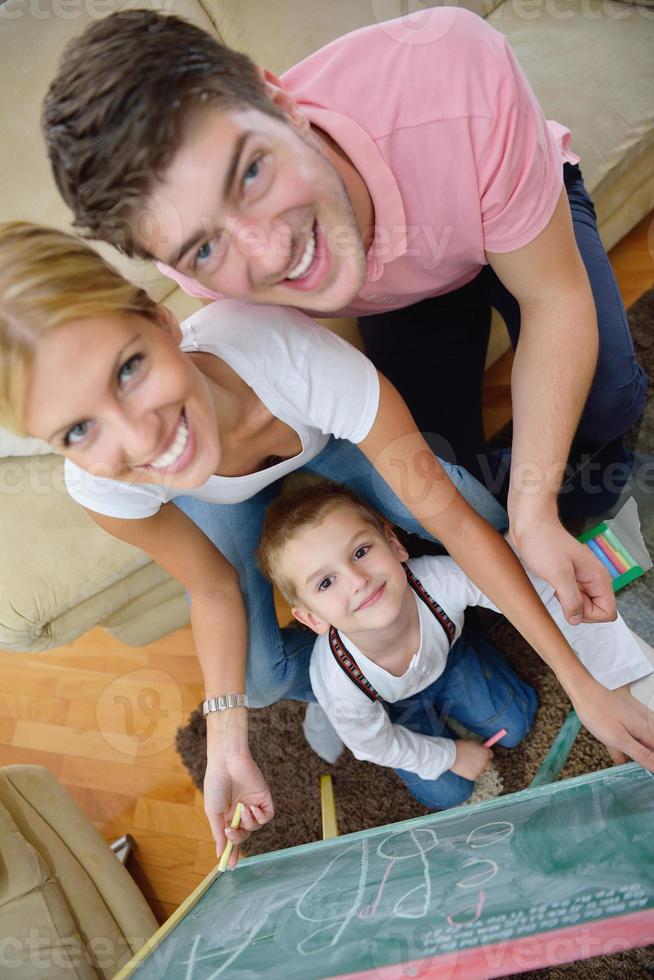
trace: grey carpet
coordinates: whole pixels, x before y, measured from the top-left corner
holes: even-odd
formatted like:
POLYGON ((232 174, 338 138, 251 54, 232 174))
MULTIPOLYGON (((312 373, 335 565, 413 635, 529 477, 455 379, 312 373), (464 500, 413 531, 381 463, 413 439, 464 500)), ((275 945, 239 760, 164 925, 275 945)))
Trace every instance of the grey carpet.
MULTIPOLYGON (((251 855, 320 839, 321 829, 319 778, 325 772, 333 774, 338 820, 341 834, 411 818, 426 812, 408 793, 399 779, 390 771, 356 760, 346 751, 333 767, 323 762, 308 748, 302 732, 304 705, 286 701, 268 708, 250 712, 251 750, 273 792, 276 809, 275 820, 251 837, 245 849, 251 855)), ((536 688, 540 706, 533 729, 520 746, 514 750, 495 749, 495 761, 507 793, 521 789, 529 783, 570 708, 569 701, 553 675, 509 623, 496 618, 491 628, 492 642, 503 651, 518 673, 536 688)), ((620 978, 635 980, 654 977, 654 947, 647 948, 524 974, 525 978, 554 980, 620 978)), ((630 308, 629 315, 639 359, 650 379, 650 396, 645 416, 629 435, 628 445, 642 452, 654 452, 654 400, 651 389, 654 376, 654 288, 630 308)), ((627 622, 650 642, 654 642, 654 605, 651 598, 653 572, 620 593, 619 604, 627 622)), ((196 785, 201 788, 206 763, 205 724, 198 709, 178 733, 177 748, 196 785)), ((560 778, 605 768, 612 763, 605 751, 586 731, 580 732, 560 778)), ((639 494, 639 506, 650 551, 654 551, 654 492, 639 494)))

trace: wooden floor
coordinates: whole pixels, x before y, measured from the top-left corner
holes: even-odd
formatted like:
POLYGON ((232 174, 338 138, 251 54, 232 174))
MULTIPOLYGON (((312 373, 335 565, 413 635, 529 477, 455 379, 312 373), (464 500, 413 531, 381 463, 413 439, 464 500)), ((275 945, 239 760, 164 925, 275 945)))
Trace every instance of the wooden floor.
MULTIPOLYGON (((47 765, 108 841, 128 831, 136 838, 138 849, 128 865, 159 920, 163 922, 215 865, 215 852, 199 794, 184 770, 174 747, 175 730, 203 697, 201 677, 188 627, 140 649, 124 646, 97 628, 67 647, 34 655, 0 652, 0 764, 31 763, 47 765)), ((654 212, 611 252, 611 257, 627 306, 654 283, 654 255, 647 244, 653 240, 654 212)), ((497 431, 510 417, 510 355, 505 355, 488 371, 485 398, 485 416, 489 432, 497 431)))

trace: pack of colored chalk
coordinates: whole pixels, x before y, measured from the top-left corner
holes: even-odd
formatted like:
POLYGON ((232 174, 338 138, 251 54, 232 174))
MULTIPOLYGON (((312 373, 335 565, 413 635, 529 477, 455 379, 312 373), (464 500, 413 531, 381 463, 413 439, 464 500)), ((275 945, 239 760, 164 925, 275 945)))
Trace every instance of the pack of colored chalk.
POLYGON ((653 565, 641 533, 638 512, 635 500, 631 497, 623 506, 615 517, 607 520, 580 535, 578 540, 586 545, 605 566, 611 575, 613 590, 615 592, 644 574, 653 565))

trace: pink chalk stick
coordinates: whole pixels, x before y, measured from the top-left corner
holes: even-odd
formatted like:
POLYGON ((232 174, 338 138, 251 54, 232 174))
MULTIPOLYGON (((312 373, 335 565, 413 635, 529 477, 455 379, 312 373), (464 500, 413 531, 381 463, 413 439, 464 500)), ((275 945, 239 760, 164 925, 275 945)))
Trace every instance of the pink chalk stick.
POLYGON ((507 734, 507 729, 503 728, 483 743, 485 747, 491 747, 502 738, 507 734))

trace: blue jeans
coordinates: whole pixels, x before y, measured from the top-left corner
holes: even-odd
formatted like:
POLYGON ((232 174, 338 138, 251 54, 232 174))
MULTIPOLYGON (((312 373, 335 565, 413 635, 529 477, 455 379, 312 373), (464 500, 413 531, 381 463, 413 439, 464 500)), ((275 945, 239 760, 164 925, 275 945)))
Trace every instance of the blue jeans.
MULTIPOLYGON (((454 718, 471 731, 488 738, 504 727, 508 733, 497 743, 510 748, 517 745, 531 728, 537 706, 535 691, 517 676, 502 655, 478 633, 467 631, 453 644, 443 674, 427 688, 404 700, 385 705, 392 722, 426 735, 456 738, 446 724, 446 717, 454 718)), ((435 780, 423 779, 415 773, 398 769, 397 773, 418 801, 433 810, 445 809, 459 804, 469 797, 475 783, 448 770, 435 780)))
MULTIPOLYGON (((254 556, 266 510, 281 490, 280 480, 248 500, 234 505, 213 504, 188 496, 175 497, 174 502, 209 538, 238 572, 248 620, 248 641, 246 691, 253 706, 264 706, 283 699, 316 700, 310 684, 308 667, 315 634, 296 628, 279 628, 275 612, 272 587, 258 570, 254 556)), ((345 483, 397 526, 432 540, 358 448, 347 441, 331 438, 326 448, 303 469, 340 483, 345 483)), ((500 531, 508 525, 506 513, 489 492, 460 467, 444 464, 450 478, 467 501, 488 521, 500 531)), ((216 656, 227 656, 230 652, 217 649, 216 656)))

